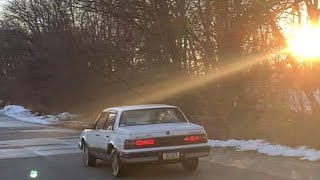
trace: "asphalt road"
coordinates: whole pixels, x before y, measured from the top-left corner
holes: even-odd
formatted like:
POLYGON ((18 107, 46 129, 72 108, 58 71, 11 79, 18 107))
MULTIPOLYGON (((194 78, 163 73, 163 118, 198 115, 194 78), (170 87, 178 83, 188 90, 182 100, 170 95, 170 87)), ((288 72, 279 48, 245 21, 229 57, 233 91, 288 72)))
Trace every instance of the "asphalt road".
MULTIPOLYGON (((37 179, 42 180, 94 180, 117 179, 112 176, 110 165, 101 161, 97 162, 97 167, 89 168, 83 166, 82 162, 81 153, 76 144, 79 132, 65 129, 61 129, 16 121, 15 119, 0 115, 0 180, 25 180, 30 179, 30 171, 37 172, 37 179)), ((244 168, 239 159, 242 155, 240 154, 234 155, 234 151, 218 149, 212 151, 212 155, 201 160, 199 168, 195 173, 191 174, 184 172, 180 165, 160 166, 135 167, 130 169, 127 177, 121 179, 144 180, 156 179, 177 180, 210 180, 214 179, 219 180, 278 180, 301 179, 295 176, 273 173, 263 169, 251 168, 244 168), (237 160, 227 159, 231 155, 227 153, 231 153, 238 158, 237 160)), ((257 156, 253 153, 248 156, 248 153, 243 155, 251 159, 257 156)), ((307 179, 318 179, 313 176, 307 179)), ((262 158, 267 158, 263 156, 256 159, 262 158)))

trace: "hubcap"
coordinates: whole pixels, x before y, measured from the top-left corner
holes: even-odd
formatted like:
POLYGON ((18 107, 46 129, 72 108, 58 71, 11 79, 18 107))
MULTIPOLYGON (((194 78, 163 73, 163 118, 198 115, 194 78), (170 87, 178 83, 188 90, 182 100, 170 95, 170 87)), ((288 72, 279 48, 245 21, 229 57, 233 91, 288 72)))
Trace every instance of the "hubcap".
POLYGON ((117 175, 119 170, 118 163, 118 161, 115 155, 114 154, 112 163, 113 173, 115 175, 117 175))

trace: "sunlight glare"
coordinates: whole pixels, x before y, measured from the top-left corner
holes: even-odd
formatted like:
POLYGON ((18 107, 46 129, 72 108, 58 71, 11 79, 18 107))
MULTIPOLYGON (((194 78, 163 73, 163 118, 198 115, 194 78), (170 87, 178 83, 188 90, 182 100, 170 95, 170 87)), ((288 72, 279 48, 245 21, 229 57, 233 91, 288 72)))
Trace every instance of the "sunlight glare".
POLYGON ((291 54, 297 57, 308 59, 309 57, 309 61, 311 59, 320 57, 320 44, 319 46, 320 40, 320 26, 305 25, 293 31, 291 35, 287 40, 288 48, 291 54))
POLYGON ((137 99, 138 98, 130 99, 126 99, 122 104, 143 104, 152 102, 152 103, 161 101, 169 98, 179 94, 186 91, 194 89, 203 85, 207 83, 212 83, 227 77, 235 74, 241 71, 247 70, 253 66, 258 64, 264 61, 273 56, 277 56, 280 52, 273 55, 267 54, 261 54, 247 58, 238 58, 236 63, 233 63, 220 68, 222 69, 218 72, 212 72, 201 78, 197 77, 193 79, 179 78, 175 78, 162 82, 156 83, 152 86, 148 87, 143 87, 139 90, 136 91, 144 95, 143 98, 137 99))

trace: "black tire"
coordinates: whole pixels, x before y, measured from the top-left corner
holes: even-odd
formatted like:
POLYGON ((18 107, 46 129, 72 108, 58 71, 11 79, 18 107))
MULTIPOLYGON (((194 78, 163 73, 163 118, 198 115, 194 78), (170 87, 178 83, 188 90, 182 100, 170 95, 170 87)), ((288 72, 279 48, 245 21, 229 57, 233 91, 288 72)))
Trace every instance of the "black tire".
POLYGON ((95 157, 91 155, 90 150, 86 144, 87 143, 83 143, 83 161, 85 166, 88 167, 94 167, 96 164, 96 159, 95 157))
POLYGON ((116 152, 116 149, 114 149, 111 151, 111 155, 112 163, 111 161, 112 170, 112 174, 116 177, 120 177, 125 175, 126 171, 125 167, 121 162, 116 152))
POLYGON ((182 164, 185 171, 190 172, 194 172, 198 167, 199 162, 199 158, 193 158, 191 159, 185 159, 182 164))

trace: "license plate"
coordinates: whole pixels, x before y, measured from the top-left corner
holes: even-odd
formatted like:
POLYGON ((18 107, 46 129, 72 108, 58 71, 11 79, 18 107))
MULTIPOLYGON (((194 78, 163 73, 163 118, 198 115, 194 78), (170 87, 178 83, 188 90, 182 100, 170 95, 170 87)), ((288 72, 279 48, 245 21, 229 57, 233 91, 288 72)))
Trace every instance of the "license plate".
POLYGON ((179 159, 180 153, 178 152, 170 152, 166 153, 163 153, 163 159, 166 160, 172 160, 179 159))

